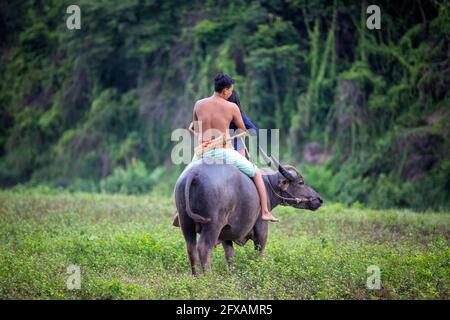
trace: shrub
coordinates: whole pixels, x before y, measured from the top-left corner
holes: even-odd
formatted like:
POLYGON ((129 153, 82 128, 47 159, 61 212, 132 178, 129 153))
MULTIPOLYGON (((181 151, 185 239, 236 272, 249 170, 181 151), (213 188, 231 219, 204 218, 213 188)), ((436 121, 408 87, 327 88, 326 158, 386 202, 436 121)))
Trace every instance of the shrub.
POLYGON ((158 167, 150 174, 144 163, 137 160, 135 164, 127 164, 125 168, 119 167, 115 169, 111 175, 101 180, 100 185, 101 192, 112 193, 136 194, 148 192, 152 189, 158 180, 165 172, 164 168, 158 167))

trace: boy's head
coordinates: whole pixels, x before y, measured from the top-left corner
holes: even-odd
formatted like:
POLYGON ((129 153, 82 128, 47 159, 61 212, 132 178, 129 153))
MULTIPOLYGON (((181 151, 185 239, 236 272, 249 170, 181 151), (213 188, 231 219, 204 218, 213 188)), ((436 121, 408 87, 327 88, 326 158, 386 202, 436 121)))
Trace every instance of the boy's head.
POLYGON ((218 73, 220 74, 217 74, 214 80, 214 87, 215 91, 223 96, 223 98, 228 99, 231 95, 233 91, 233 85, 235 82, 231 77, 222 73, 218 73))

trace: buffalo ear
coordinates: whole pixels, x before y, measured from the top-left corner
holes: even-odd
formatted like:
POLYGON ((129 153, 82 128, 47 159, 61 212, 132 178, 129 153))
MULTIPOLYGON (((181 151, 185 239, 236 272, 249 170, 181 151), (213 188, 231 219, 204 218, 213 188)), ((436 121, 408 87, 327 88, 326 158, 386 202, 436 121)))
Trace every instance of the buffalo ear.
POLYGON ((286 191, 289 186, 289 182, 290 183, 288 179, 281 179, 278 184, 279 188, 284 191, 286 191))

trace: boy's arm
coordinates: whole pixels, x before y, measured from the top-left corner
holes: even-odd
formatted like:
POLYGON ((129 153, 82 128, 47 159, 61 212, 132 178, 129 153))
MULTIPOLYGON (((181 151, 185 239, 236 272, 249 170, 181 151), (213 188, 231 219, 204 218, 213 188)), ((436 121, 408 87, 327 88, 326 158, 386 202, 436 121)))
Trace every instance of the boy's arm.
POLYGON ((194 122, 192 121, 188 127, 188 130, 195 135, 197 134, 194 130, 194 122))
POLYGON ((197 103, 196 103, 193 109, 193 119, 192 123, 191 123, 194 135, 197 136, 200 141, 201 141, 202 137, 199 126, 198 119, 196 112, 197 103))
POLYGON ((243 114, 242 113, 242 117, 245 125, 247 129, 252 129, 256 132, 254 133, 258 133, 259 129, 243 114))
POLYGON ((247 131, 246 127, 242 118, 241 113, 237 105, 235 104, 233 104, 233 121, 237 128, 243 131, 247 131))

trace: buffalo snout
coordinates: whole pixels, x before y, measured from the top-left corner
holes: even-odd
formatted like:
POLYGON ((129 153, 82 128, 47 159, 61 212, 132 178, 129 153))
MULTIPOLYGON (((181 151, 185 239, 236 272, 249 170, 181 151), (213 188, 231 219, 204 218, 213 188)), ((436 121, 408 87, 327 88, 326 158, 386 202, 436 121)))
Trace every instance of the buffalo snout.
POLYGON ((322 206, 323 202, 322 198, 318 197, 317 197, 313 199, 312 199, 310 203, 311 210, 315 211, 316 210, 322 206))

